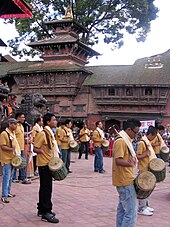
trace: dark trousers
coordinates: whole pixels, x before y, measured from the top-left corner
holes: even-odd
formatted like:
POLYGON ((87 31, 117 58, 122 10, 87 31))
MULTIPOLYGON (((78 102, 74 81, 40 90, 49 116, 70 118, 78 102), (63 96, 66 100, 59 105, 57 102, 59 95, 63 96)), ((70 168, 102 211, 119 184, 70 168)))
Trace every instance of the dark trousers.
POLYGON ((39 203, 36 205, 38 205, 37 209, 42 213, 44 214, 48 213, 52 211, 52 204, 51 200, 52 194, 52 175, 50 171, 48 166, 46 165, 47 166, 42 166, 38 167, 39 174, 40 178, 39 198, 39 203))
POLYGON ((33 156, 33 161, 34 173, 36 172, 37 168, 36 162, 37 156, 35 156, 37 155, 33 156))
POLYGON ((79 154, 79 158, 80 160, 84 151, 85 154, 85 159, 88 159, 89 147, 89 142, 81 142, 80 145, 79 154))

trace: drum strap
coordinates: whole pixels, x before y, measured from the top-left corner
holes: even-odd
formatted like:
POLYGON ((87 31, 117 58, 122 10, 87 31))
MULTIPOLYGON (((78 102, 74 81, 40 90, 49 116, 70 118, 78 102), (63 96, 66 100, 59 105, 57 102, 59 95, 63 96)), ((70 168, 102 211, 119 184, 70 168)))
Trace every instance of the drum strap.
POLYGON ((144 142, 146 149, 148 149, 148 147, 145 141, 141 139, 140 141, 144 142))
MULTIPOLYGON (((122 138, 122 137, 118 135, 118 136, 115 137, 114 140, 115 141, 122 138)), ((131 153, 129 147, 127 145, 128 153, 131 157, 131 153)))
POLYGON ((11 149, 12 147, 12 141, 10 137, 10 135, 5 129, 5 131, 7 134, 9 139, 10 147, 11 149))
POLYGON ((44 130, 43 130, 45 134, 47 142, 48 147, 51 151, 51 149, 50 139, 48 133, 44 130))

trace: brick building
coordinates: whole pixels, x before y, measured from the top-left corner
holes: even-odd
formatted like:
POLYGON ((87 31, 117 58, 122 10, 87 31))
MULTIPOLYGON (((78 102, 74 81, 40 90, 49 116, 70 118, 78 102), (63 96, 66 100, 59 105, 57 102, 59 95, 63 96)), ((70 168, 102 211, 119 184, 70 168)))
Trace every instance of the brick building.
POLYGON ((48 29, 53 30, 55 35, 53 38, 41 40, 27 44, 31 47, 42 52, 42 61, 36 61, 16 62, 6 61, 0 62, 0 77, 3 82, 7 82, 12 91, 18 98, 19 103, 24 95, 40 92, 47 100, 50 110, 55 112, 57 116, 63 119, 70 118, 77 122, 86 121, 90 128, 94 129, 96 120, 101 120, 105 122, 106 129, 115 123, 121 128, 124 121, 128 118, 137 118, 140 120, 154 120, 158 123, 166 124, 170 123, 170 100, 169 96, 170 78, 170 50, 162 54, 148 58, 139 59, 132 65, 125 66, 121 65, 99 66, 84 66, 88 63, 88 59, 99 54, 81 41, 82 34, 88 32, 88 30, 75 21, 71 15, 66 14, 62 20, 46 22, 48 29))

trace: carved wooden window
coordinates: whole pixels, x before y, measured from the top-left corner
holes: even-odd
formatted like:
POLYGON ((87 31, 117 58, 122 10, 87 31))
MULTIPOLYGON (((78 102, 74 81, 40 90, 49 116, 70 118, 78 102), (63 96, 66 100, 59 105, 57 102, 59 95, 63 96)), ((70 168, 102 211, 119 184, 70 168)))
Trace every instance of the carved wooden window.
POLYGON ((84 112, 85 110, 84 106, 85 108, 85 105, 76 105, 74 111, 75 112, 84 112))
POLYGON ((161 97, 165 97, 167 94, 167 90, 164 90, 164 89, 160 91, 160 95, 161 97))
POLYGON ((70 111, 69 107, 70 108, 69 106, 63 106, 59 108, 61 109, 60 112, 69 112, 70 111))
POLYGON ((152 96, 153 93, 152 88, 145 88, 145 96, 152 96))
POLYGON ((49 84, 49 78, 47 74, 44 74, 43 79, 44 84, 49 84))
POLYGON ((133 96, 133 92, 132 88, 126 88, 126 96, 133 96))
POLYGON ((108 91, 108 95, 111 96, 115 96, 116 92, 115 94, 115 88, 109 88, 108 91))

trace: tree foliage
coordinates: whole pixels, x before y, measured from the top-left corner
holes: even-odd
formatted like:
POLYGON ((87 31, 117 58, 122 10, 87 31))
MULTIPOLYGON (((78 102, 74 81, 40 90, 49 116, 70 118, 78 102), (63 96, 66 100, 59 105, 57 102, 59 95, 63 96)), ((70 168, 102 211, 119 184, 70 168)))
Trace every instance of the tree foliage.
MULTIPOLYGON (((137 41, 145 41, 148 33, 150 31, 151 21, 156 20, 158 9, 154 4, 154 0, 74 0, 72 4, 73 7, 74 17, 78 22, 86 27, 91 32, 81 37, 85 43, 93 45, 99 42, 99 34, 103 34, 103 39, 105 43, 112 43, 114 48, 120 48, 123 44, 123 40, 125 31, 131 34, 135 34, 137 41)), ((34 56, 38 53, 32 49, 30 50, 24 47, 19 48, 21 43, 26 43, 54 36, 54 34, 45 26, 44 22, 54 20, 60 19, 63 17, 68 1, 66 0, 27 0, 31 5, 33 9, 33 17, 28 19, 10 19, 5 23, 15 23, 16 30, 18 31, 18 36, 8 42, 12 50, 12 55, 19 55, 20 57, 27 56, 34 56)))

